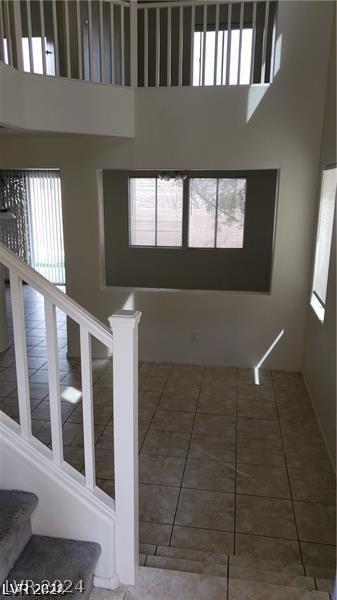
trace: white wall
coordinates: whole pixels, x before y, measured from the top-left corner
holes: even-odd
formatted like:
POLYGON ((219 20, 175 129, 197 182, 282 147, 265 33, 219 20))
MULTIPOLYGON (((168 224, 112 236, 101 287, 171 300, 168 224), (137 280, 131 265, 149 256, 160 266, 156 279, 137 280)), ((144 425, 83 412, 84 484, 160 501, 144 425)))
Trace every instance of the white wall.
POLYGON ((279 2, 278 33, 279 69, 272 86, 246 86, 222 88, 166 88, 138 90, 136 94, 136 136, 134 140, 116 140, 107 138, 74 136, 34 136, 3 138, 0 142, 0 167, 61 167, 65 236, 67 282, 69 294, 105 322, 110 313, 128 302, 144 313, 140 329, 140 358, 254 366, 281 330, 285 330, 284 336, 267 361, 266 366, 297 371, 301 368, 310 265, 316 185, 333 3, 329 2, 279 2), (272 289, 271 295, 221 292, 178 292, 100 289, 100 245, 97 182, 96 170, 105 168, 202 169, 241 169, 280 168, 279 194, 272 289), (200 332, 200 342, 191 342, 190 331, 200 332))
POLYGON ((20 72, 0 62, 0 124, 26 130, 53 132, 105 135, 121 137, 133 137, 135 125, 134 120, 135 109, 134 102, 134 91, 128 87, 108 86, 73 80, 69 81, 65 78, 47 77, 20 72))
MULTIPOLYGON (((335 464, 336 458, 336 318, 336 220, 335 222, 329 270, 325 319, 323 325, 319 320, 309 304, 308 308, 304 342, 303 371, 304 377, 315 408, 330 455, 335 464)), ((316 222, 319 203, 319 195, 322 169, 326 166, 337 162, 336 151, 336 55, 335 42, 336 28, 334 28, 331 44, 328 83, 326 91, 326 98, 320 162, 319 179, 317 187, 317 203, 316 222)), ((311 294, 311 285, 310 286, 308 300, 311 294)), ((314 236, 316 233, 316 223, 315 224, 314 236)))

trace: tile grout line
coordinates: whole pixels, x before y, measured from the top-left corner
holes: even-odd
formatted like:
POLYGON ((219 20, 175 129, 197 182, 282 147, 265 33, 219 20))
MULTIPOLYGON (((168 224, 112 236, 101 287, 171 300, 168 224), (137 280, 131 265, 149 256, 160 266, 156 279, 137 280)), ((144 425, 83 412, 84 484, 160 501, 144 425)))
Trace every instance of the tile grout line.
POLYGON ((292 492, 291 484, 288 469, 288 467, 285 450, 284 440, 279 413, 277 401, 277 395, 274 382, 273 371, 271 371, 272 384, 274 392, 275 398, 276 411, 278 416, 278 423, 279 425, 282 444, 284 459, 285 463, 285 467, 289 489, 290 497, 292 505, 294 519, 300 556, 304 572, 304 575, 306 575, 306 571, 303 556, 302 550, 297 521, 296 518, 294 503, 292 492))
MULTIPOLYGON (((171 367, 171 368, 167 376, 163 387, 160 393, 159 394, 159 398, 156 405, 149 423, 148 427, 146 428, 146 432, 144 436, 143 441, 139 448, 138 453, 139 457, 146 438, 148 434, 150 429, 156 412, 161 401, 163 395, 167 386, 169 379, 174 368, 174 364, 172 362, 171 367)), ((139 416, 139 398, 138 400, 138 418, 139 416)), ((141 386, 140 385, 139 387, 138 394, 140 390, 141 386)), ((138 424, 138 430, 139 428, 139 422, 138 424)))
POLYGON ((199 387, 199 392, 196 401, 195 410, 191 430, 187 449, 184 467, 182 474, 181 479, 178 496, 175 510, 173 518, 172 528, 169 543, 169 548, 171 545, 176 518, 181 494, 183 487, 183 481, 185 474, 191 444, 193 433, 195 423, 198 412, 197 412, 202 388, 205 371, 205 367, 202 367, 202 371, 201 376, 199 387))
POLYGON ((238 436, 238 378, 239 374, 237 369, 236 374, 236 389, 235 412, 236 425, 235 438, 235 455, 234 472, 235 476, 234 481, 234 509, 233 530, 233 553, 235 556, 236 550, 236 516, 237 494, 237 458, 238 436))

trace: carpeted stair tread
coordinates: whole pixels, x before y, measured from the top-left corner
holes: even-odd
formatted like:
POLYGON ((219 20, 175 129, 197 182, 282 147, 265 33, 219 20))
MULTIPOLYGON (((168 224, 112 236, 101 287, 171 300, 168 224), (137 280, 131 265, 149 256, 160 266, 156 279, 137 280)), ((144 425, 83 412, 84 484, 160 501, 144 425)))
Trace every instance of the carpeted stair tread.
MULTIPOLYGON (((97 543, 44 536, 33 535, 8 576, 8 581, 14 581, 31 580, 38 584, 45 580, 52 582, 59 579, 62 583, 67 580, 72 582, 72 591, 70 595, 72 599, 87 598, 90 593, 92 586, 94 568, 100 555, 101 549, 97 543), (83 582, 84 591, 75 588, 79 581, 83 582)), ((49 596, 52 598, 65 597, 57 594, 49 596)))
POLYGON ((38 503, 38 499, 36 495, 28 492, 13 490, 0 490, 0 585, 5 578, 31 537, 31 526, 30 519, 31 515, 38 503))

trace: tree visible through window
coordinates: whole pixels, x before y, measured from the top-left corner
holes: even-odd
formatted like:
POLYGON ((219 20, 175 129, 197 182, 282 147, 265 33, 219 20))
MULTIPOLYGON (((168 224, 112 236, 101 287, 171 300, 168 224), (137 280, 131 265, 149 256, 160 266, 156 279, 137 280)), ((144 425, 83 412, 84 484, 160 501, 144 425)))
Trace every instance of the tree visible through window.
POLYGON ((236 179, 228 178, 192 178, 190 182, 189 205, 189 247, 228 248, 243 248, 246 190, 246 179, 242 178, 236 179))

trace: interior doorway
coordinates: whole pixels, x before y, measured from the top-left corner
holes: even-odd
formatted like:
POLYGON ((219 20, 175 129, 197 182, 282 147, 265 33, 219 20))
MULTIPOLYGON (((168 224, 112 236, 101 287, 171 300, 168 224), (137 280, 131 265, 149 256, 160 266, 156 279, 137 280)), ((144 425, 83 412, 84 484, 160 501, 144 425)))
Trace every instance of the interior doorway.
POLYGON ((1 241, 51 282, 60 286, 65 286, 65 269, 60 175, 59 170, 1 170, 0 175, 0 226, 1 241))

